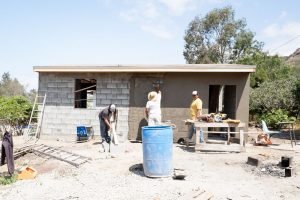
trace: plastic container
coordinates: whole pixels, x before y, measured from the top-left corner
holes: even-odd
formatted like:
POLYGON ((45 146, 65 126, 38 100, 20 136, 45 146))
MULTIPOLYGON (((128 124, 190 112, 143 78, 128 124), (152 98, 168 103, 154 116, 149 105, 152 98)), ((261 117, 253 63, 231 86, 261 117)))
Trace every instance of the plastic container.
POLYGON ((77 127, 77 137, 88 137, 88 136, 87 133, 88 135, 86 127, 82 125, 78 126, 77 127))
POLYGON ((79 125, 77 127, 77 140, 88 140, 91 135, 92 137, 92 139, 94 135, 93 128, 91 126, 79 125))
POLYGON ((142 128, 143 153, 143 164, 144 174, 149 177, 167 177, 172 175, 173 169, 173 132, 171 126, 146 126, 142 128))
POLYGON ((20 180, 24 180, 33 179, 35 178, 37 174, 37 170, 32 167, 27 167, 21 171, 18 175, 17 179, 20 180))

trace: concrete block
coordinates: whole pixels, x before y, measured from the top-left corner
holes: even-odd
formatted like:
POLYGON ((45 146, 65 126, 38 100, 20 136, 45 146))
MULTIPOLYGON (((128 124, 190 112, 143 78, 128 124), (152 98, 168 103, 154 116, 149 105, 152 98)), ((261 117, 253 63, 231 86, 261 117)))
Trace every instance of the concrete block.
POLYGON ((114 89, 112 89, 111 93, 114 94, 121 94, 122 93, 122 89, 118 88, 114 89))
POLYGON ((73 105, 73 101, 70 99, 66 98, 62 98, 61 101, 64 105, 73 105))
POLYGON ((57 117, 56 113, 48 113, 46 115, 45 113, 43 114, 48 116, 46 117, 49 119, 53 119, 57 118, 57 117))
POLYGON ((107 99, 117 99, 118 94, 107 94, 107 99))
POLYGON ((119 79, 111 79, 111 82, 114 83, 121 83, 121 80, 119 79))
POLYGON ((64 92, 60 92, 59 94, 58 92, 58 97, 63 99, 67 99, 68 95, 68 94, 64 92))
POLYGON ((107 83, 105 82, 98 81, 96 86, 98 90, 99 87, 99 89, 102 88, 107 88, 107 83))
POLYGON ((117 88, 117 83, 107 83, 107 88, 117 88))
POLYGON ((252 156, 249 156, 247 162, 247 164, 255 166, 260 166, 262 162, 260 159, 260 158, 252 156))
POLYGON ((59 88, 63 88, 63 87, 67 88, 68 86, 68 84, 63 82, 59 82, 61 83, 57 83, 57 87, 59 88))
POLYGON ((285 177, 292 177, 293 175, 294 170, 290 167, 286 168, 285 169, 285 177))
POLYGON ((68 82, 67 85, 68 88, 74 88, 75 85, 74 82, 68 82))
POLYGON ((124 94, 118 94, 117 97, 117 99, 121 99, 122 101, 122 99, 127 100, 129 99, 129 96, 124 94))
POLYGON ((114 99, 113 100, 112 98, 111 103, 116 105, 118 108, 121 104, 122 106, 122 100, 114 99))
POLYGON ((106 106, 110 104, 111 102, 111 100, 105 99, 101 99, 100 102, 101 105, 106 106))
POLYGON ((112 89, 101 89, 100 93, 101 92, 103 94, 111 94, 112 93, 112 89))
POLYGON ((97 94, 96 98, 99 99, 107 99, 107 95, 110 95, 108 94, 104 94, 100 93, 98 94, 97 94))
POLYGON ((290 167, 292 165, 293 157, 286 156, 282 156, 281 159, 281 167, 290 167))
POLYGON ((67 87, 63 87, 58 89, 60 89, 60 92, 64 93, 68 93, 73 94, 74 97, 74 93, 72 89, 73 88, 67 87))
MULTIPOLYGON (((48 93, 53 92, 57 92, 59 90, 55 87, 49 87, 48 89, 48 93)), ((48 94, 47 95, 48 97, 48 94)))
POLYGON ((57 91, 49 92, 47 94, 47 98, 58 98, 58 91, 56 90, 57 91))
POLYGON ((73 100, 74 100, 74 94, 72 93, 67 93, 67 98, 73 100))
POLYGON ((55 82, 48 82, 47 87, 51 88, 52 87, 57 87, 59 85, 55 82))
POLYGON ((124 94, 129 94, 130 93, 129 89, 125 88, 123 88, 121 93, 124 94))
POLYGON ((130 88, 128 86, 130 85, 127 83, 118 83, 117 86, 117 88, 130 88))
POLYGON ((121 105, 129 105, 129 100, 125 99, 120 100, 122 101, 121 105))

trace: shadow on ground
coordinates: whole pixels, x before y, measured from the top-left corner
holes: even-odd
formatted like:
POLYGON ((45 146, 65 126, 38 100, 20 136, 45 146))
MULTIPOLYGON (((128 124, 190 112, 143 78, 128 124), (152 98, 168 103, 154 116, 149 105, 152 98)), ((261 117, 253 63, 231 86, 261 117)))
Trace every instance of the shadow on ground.
POLYGON ((137 164, 135 164, 130 167, 129 170, 131 172, 142 177, 146 177, 145 176, 143 169, 143 164, 141 163, 137 164))
POLYGON ((93 145, 97 145, 101 144, 101 142, 94 142, 93 145))
POLYGON ((195 152, 195 145, 194 144, 190 144, 188 147, 185 145, 177 145, 176 148, 179 148, 183 150, 183 151, 190 152, 195 152))

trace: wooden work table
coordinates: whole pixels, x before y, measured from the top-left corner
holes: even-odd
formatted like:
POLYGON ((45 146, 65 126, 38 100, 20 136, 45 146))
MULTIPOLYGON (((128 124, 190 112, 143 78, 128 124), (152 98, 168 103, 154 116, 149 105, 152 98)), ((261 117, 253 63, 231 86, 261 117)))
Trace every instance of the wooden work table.
POLYGON ((200 144, 200 129, 203 128, 227 128, 227 132, 220 132, 212 131, 208 131, 208 133, 214 133, 227 134, 227 144, 230 144, 230 133, 238 133, 240 137, 240 144, 241 146, 245 146, 244 135, 244 131, 245 123, 239 122, 241 123, 233 123, 215 122, 208 122, 194 121, 196 122, 191 122, 189 123, 194 123, 194 125, 196 129, 196 146, 200 144), (231 127, 238 128, 238 132, 230 132, 230 129, 231 127))

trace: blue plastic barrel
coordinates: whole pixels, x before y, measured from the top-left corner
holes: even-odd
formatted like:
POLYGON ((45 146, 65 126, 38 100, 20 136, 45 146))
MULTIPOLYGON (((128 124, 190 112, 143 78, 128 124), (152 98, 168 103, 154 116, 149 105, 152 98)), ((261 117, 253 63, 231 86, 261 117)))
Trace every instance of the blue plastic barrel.
POLYGON ((167 177, 172 175, 173 169, 173 164, 172 160, 173 154, 173 132, 171 126, 143 126, 142 129, 143 154, 143 164, 144 174, 149 177, 167 177))

